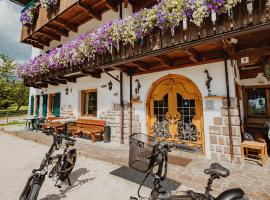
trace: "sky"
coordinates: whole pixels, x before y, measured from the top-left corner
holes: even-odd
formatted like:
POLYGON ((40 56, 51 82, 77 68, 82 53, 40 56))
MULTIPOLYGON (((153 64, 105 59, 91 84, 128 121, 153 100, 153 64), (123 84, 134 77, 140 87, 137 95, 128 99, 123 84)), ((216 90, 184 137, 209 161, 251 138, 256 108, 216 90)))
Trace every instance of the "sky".
POLYGON ((3 53, 8 56, 15 59, 16 62, 21 63, 27 62, 31 57, 31 46, 26 44, 20 43, 21 26, 20 19, 20 11, 24 8, 7 0, 0 0, 0 53, 3 53))

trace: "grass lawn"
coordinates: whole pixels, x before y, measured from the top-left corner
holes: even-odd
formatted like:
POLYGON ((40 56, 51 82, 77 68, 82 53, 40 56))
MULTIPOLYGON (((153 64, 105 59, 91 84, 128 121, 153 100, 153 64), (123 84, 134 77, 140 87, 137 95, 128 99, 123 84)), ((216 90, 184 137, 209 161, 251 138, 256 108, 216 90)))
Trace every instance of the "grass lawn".
POLYGON ((4 109, 0 109, 0 119, 5 119, 7 117, 7 113, 8 111, 8 116, 11 117, 19 117, 25 115, 27 115, 28 111, 28 106, 22 106, 19 111, 16 111, 17 107, 18 106, 14 105, 10 107, 6 110, 4 109))
POLYGON ((10 113, 25 114, 27 114, 28 108, 28 106, 22 106, 19 111, 15 111, 17 110, 17 106, 16 105, 12 105, 12 106, 7 109, 8 110, 2 109, 0 111, 0 115, 3 115, 7 113, 7 112, 10 113))
POLYGON ((26 123, 24 122, 8 122, 10 123, 5 123, 1 124, 0 122, 0 127, 12 125, 21 125, 26 123))

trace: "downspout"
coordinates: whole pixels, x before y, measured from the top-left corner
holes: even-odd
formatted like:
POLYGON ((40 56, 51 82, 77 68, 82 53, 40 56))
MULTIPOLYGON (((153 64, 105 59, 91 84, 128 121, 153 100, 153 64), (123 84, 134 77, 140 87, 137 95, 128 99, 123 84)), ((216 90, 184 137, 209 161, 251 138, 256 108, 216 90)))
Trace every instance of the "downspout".
POLYGON ((130 82, 130 137, 133 133, 132 129, 133 125, 132 112, 133 111, 132 98, 133 94, 132 93, 133 90, 132 85, 133 87, 132 82, 132 77, 133 79, 132 73, 129 74, 130 82))
POLYGON ((231 106, 230 90, 229 85, 229 81, 228 68, 227 59, 227 55, 224 56, 225 70, 226 84, 227 100, 228 117, 228 123, 229 133, 230 145, 231 161, 232 163, 234 158, 233 146, 232 129, 231 112, 230 110, 231 106))

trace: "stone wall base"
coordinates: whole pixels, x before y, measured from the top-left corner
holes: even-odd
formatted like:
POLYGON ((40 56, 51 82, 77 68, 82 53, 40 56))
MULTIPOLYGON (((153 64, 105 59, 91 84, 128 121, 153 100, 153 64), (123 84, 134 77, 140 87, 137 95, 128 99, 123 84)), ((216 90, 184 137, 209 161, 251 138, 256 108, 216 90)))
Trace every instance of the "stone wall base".
MULTIPOLYGON (((102 113, 100 116, 101 119, 105 120, 107 125, 111 127, 111 133, 112 137, 119 137, 120 139, 121 123, 121 110, 118 108, 114 106, 112 106, 114 107, 102 113)), ((124 109, 124 137, 127 138, 130 134, 130 112, 131 112, 130 108, 126 107, 124 109)), ((137 133, 141 132, 141 124, 138 115, 135 115, 134 110, 132 110, 132 131, 133 133, 137 133)))
POLYGON ((241 132, 240 125, 239 112, 235 98, 232 98, 232 102, 230 110, 231 115, 232 135, 232 139, 233 151, 231 152, 231 143, 229 134, 228 117, 227 99, 223 99, 223 106, 221 109, 220 116, 215 117, 214 120, 214 125, 210 126, 209 129, 210 134, 211 154, 211 159, 216 161, 220 161, 231 162, 231 153, 234 153, 233 154, 233 163, 240 164, 241 162, 241 132))

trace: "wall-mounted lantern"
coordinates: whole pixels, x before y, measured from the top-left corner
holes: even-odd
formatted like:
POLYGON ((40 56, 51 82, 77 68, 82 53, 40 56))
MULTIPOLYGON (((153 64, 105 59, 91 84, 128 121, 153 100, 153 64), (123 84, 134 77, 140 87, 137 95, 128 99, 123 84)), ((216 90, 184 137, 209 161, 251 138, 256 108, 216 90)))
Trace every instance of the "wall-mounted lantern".
POLYGON ((44 91, 42 89, 41 93, 42 97, 44 95, 44 91))
POLYGON ((68 86, 65 90, 66 95, 70 94, 69 93, 69 89, 68 86))
POLYGON ((111 92, 112 89, 112 85, 113 87, 112 81, 109 81, 108 86, 108 88, 111 92))

